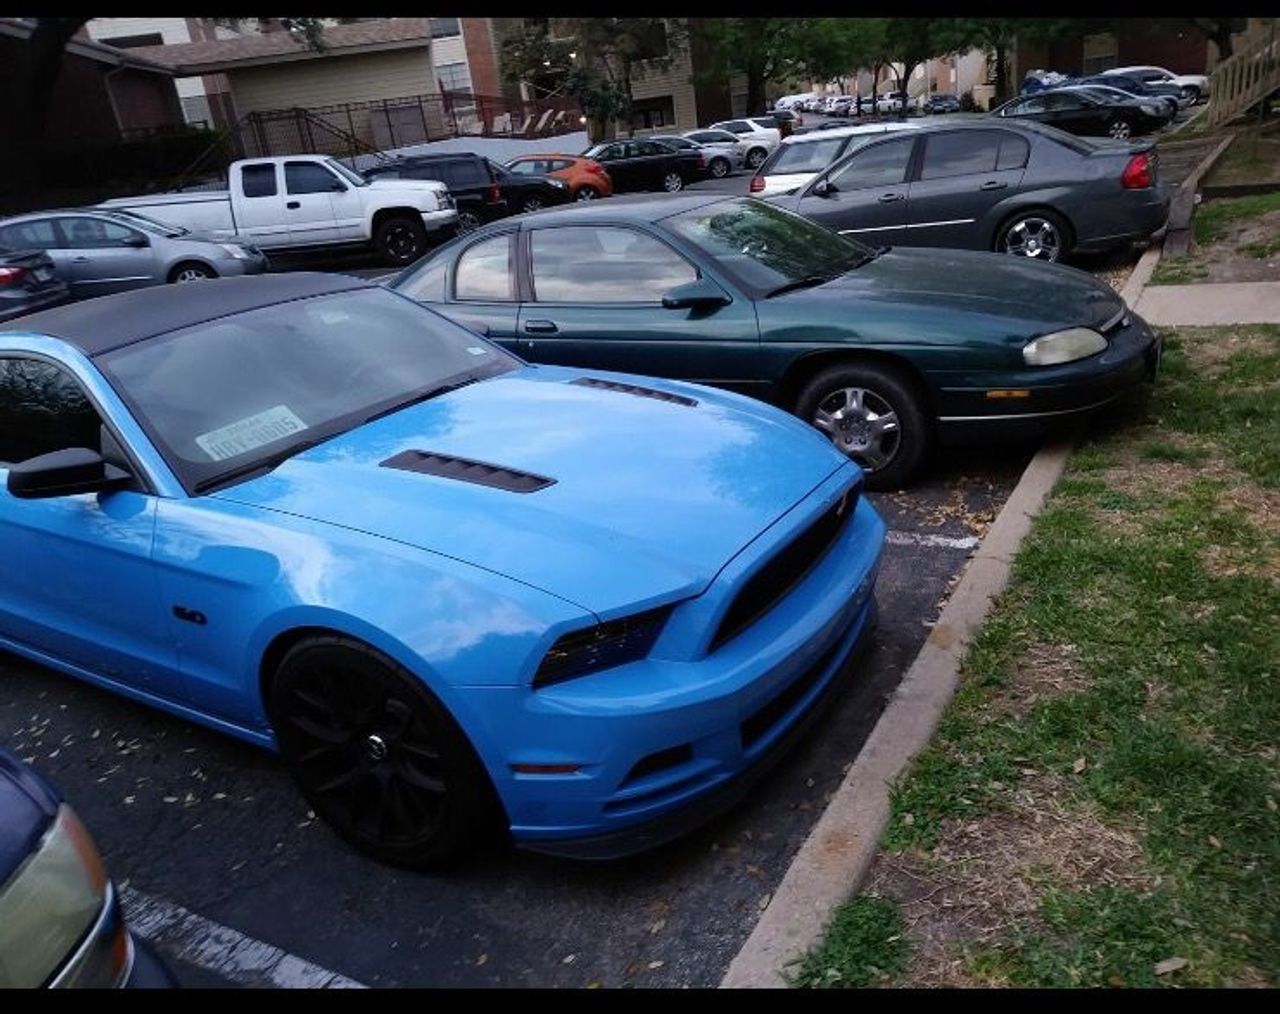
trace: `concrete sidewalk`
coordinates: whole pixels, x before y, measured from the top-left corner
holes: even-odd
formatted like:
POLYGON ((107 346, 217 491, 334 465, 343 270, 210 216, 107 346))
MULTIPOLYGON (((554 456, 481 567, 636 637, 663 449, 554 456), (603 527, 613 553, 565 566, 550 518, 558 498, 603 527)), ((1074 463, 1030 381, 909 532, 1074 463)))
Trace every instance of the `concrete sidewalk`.
POLYGON ((1237 324, 1280 323, 1280 282, 1251 282, 1247 283, 1217 283, 1163 286, 1146 286, 1133 309, 1151 324, 1207 326, 1237 324))

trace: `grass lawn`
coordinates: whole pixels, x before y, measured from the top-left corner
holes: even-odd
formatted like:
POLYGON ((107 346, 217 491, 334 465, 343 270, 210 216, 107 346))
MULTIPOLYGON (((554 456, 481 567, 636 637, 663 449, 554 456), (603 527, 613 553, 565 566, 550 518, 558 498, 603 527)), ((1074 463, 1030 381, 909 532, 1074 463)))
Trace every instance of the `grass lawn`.
POLYGON ((1221 198, 1203 202, 1196 210, 1193 220, 1195 246, 1190 253, 1176 258, 1162 258, 1156 266, 1149 283, 1153 285, 1186 284, 1206 282, 1278 280, 1280 272, 1280 192, 1234 198, 1221 198))
POLYGON ((1280 328, 1260 326, 1167 331, 1164 370, 1147 404, 1099 421, 1085 438, 1015 561, 1013 577, 966 656, 960 688, 935 738, 894 793, 892 814, 865 891, 839 913, 823 946, 793 972, 796 985, 996 985, 1029 986, 1274 985, 1280 977, 1280 377, 1280 328))

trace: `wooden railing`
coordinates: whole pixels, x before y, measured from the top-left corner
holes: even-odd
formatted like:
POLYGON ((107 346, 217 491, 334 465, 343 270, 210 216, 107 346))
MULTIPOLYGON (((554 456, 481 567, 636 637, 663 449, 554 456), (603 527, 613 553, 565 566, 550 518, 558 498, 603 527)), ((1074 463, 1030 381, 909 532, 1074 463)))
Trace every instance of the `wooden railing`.
POLYGON ((1244 44, 1243 48, 1215 67, 1210 79, 1210 103, 1207 115, 1208 125, 1215 126, 1223 124, 1280 89, 1280 40, 1276 37, 1274 21, 1269 30, 1244 44))

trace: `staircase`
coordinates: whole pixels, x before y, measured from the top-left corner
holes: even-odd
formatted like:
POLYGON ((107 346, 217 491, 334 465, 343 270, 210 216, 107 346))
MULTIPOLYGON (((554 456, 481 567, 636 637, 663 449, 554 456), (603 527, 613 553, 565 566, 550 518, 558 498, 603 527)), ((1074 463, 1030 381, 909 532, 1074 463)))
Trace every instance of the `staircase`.
POLYGON ((1210 127, 1224 124, 1280 89, 1280 42, 1277 38, 1274 21, 1268 31, 1246 42, 1239 51, 1217 65, 1210 78, 1210 102, 1206 118, 1210 127))

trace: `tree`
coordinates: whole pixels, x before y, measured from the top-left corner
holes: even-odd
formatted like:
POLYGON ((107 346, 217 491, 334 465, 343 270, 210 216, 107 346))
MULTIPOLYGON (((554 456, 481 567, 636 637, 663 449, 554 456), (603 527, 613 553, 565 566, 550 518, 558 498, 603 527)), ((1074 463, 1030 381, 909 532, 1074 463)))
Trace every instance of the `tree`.
POLYGON ((803 18, 699 18, 692 29, 700 32, 708 62, 693 76, 702 81, 725 81, 738 74, 745 76, 747 85, 746 115, 755 115, 766 111, 765 84, 791 77, 801 64, 798 54, 803 18))
POLYGON ((995 103, 1001 103, 1011 96, 1012 91, 1009 76, 1010 57, 1016 40, 1048 41, 1074 30, 1080 30, 1084 24, 1080 19, 1057 18, 959 18, 955 19, 940 19, 937 23, 938 38, 944 38, 950 52, 971 48, 981 48, 995 65, 995 103))
POLYGON ((793 60, 796 71, 805 73, 812 80, 827 81, 839 78, 842 84, 845 76, 877 61, 884 50, 884 33, 888 18, 816 18, 800 20, 791 43, 793 60))
POLYGON ((577 97, 591 123, 590 136, 596 140, 614 137, 616 121, 630 116, 632 74, 637 64, 644 60, 659 66, 669 66, 672 51, 684 45, 680 31, 673 31, 661 18, 560 18, 553 27, 547 19, 526 19, 520 30, 511 34, 503 43, 503 72, 508 81, 523 82, 546 96, 563 93, 577 97))
POLYGON ((1247 18, 1189 18, 1184 19, 1216 45, 1219 63, 1233 55, 1232 34, 1244 31, 1247 27, 1247 18))
POLYGON ((907 83, 915 69, 930 59, 946 55, 964 47, 962 39, 953 33, 945 30, 945 21, 922 18, 893 18, 887 20, 884 30, 884 55, 894 67, 901 96, 901 110, 904 116, 907 110, 907 83), (900 76, 897 70, 897 65, 903 67, 900 76))

